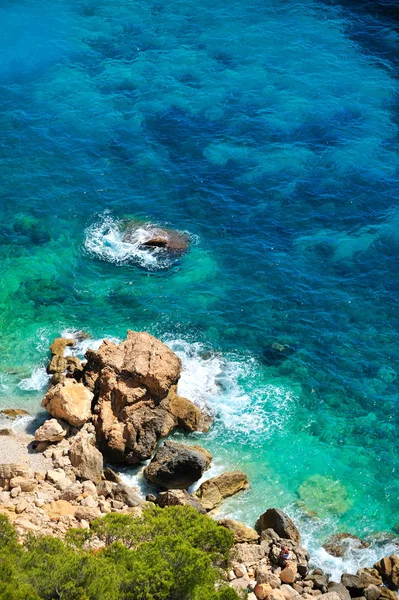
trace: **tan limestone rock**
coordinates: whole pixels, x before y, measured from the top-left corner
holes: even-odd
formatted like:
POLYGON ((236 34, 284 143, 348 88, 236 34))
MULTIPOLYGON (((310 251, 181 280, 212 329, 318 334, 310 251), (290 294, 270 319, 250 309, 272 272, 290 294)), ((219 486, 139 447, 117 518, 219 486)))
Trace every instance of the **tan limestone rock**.
POLYGON ((55 518, 69 516, 74 516, 77 509, 77 507, 73 505, 69 502, 64 500, 57 500, 43 506, 49 518, 55 518))
POLYGON ((235 543, 252 542, 257 542, 259 539, 259 534, 255 530, 241 522, 231 519, 221 519, 217 522, 222 526, 230 530, 233 534, 234 541, 235 543))
POLYGON ((226 498, 248 488, 249 484, 246 474, 240 471, 235 471, 233 472, 227 472, 203 482, 195 494, 199 499, 206 510, 212 510, 216 507, 226 498))
POLYGON ((74 426, 79 427, 83 425, 91 416, 91 406, 94 394, 81 383, 77 383, 74 379, 67 379, 62 383, 58 384, 49 390, 42 400, 42 406, 55 418, 61 419, 74 426))
POLYGON ((54 419, 49 419, 43 423, 43 425, 36 430, 34 437, 36 441, 41 442, 58 442, 62 440, 66 435, 68 430, 67 426, 62 424, 59 420, 52 418, 54 419))
POLYGON ((257 584, 254 590, 254 592, 256 596, 259 600, 264 600, 267 596, 272 590, 271 586, 269 584, 265 584, 261 583, 262 584, 257 584))
POLYGON ((103 468, 103 457, 101 453, 90 441, 87 437, 79 436, 72 445, 70 449, 69 455, 71 463, 74 468, 76 473, 81 479, 90 480, 96 483, 101 481, 101 476, 103 468))

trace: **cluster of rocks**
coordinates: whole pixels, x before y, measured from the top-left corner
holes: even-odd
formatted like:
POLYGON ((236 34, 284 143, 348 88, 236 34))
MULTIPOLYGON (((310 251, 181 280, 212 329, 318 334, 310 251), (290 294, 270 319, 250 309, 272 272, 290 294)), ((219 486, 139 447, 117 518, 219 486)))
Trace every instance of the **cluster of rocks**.
POLYGON ((26 464, 0 464, 0 512, 7 515, 14 524, 20 536, 30 533, 37 533, 41 535, 54 535, 62 537, 70 527, 88 528, 91 521, 109 512, 132 512, 136 514, 146 504, 135 490, 122 483, 116 474, 109 468, 103 468, 103 457, 93 444, 94 438, 94 428, 92 424, 85 425, 76 436, 65 439, 65 427, 53 418, 36 432, 38 439, 43 438, 45 430, 54 442, 43 452, 50 464, 47 471, 30 471, 26 464))
POLYGON ((205 430, 209 425, 209 419, 189 400, 177 395, 177 384, 181 370, 181 360, 160 341, 146 333, 129 331, 126 340, 118 345, 105 340, 98 351, 88 350, 85 363, 74 356, 64 356, 66 348, 75 345, 74 339, 57 338, 50 347, 51 359, 47 369, 52 376, 51 386, 41 402, 52 417, 36 430, 32 447, 52 463, 45 472, 29 472, 25 465, 2 464, 0 507, 16 524, 19 532, 28 531, 62 534, 70 527, 87 527, 89 522, 102 514, 141 508, 145 502, 136 490, 122 483, 109 468, 104 468, 104 459, 117 464, 136 464, 151 458, 143 473, 160 494, 148 496, 148 500, 161 506, 190 505, 204 513, 215 509, 223 499, 247 488, 249 484, 246 475, 239 471, 222 474, 203 483, 194 496, 185 491, 209 468, 213 456, 204 448, 166 441, 156 450, 160 439, 177 427, 190 431, 205 430))
MULTIPOLYGON (((66 347, 74 345, 74 340, 59 338, 53 342, 48 372, 52 375, 51 386, 41 402, 52 417, 36 430, 32 446, 48 462, 45 470, 29 470, 26 464, 0 464, 0 512, 7 514, 22 538, 28 533, 62 536, 72 527, 89 528, 91 521, 112 511, 140 515, 145 506, 153 503, 159 506, 190 506, 205 514, 214 511, 224 499, 249 487, 248 478, 240 471, 228 472, 204 481, 193 495, 186 490, 200 479, 211 464, 212 455, 202 447, 166 441, 159 445, 160 440, 178 426, 189 432, 206 430, 210 420, 189 400, 178 395, 177 386, 181 370, 180 360, 170 349, 149 334, 129 331, 126 340, 118 345, 105 340, 98 351, 88 350, 85 363, 73 356, 64 356, 66 347), (115 472, 104 464, 104 460, 117 464, 137 464, 149 459, 144 475, 158 493, 148 495, 145 501, 137 491, 123 483, 115 472)), ((232 587, 247 591, 249 600, 310 600, 318 596, 323 600, 395 600, 399 584, 399 558, 395 555, 382 559, 371 568, 358 570, 356 575, 344 574, 339 582, 332 582, 321 569, 309 570, 309 554, 300 544, 300 534, 291 519, 279 509, 269 508, 258 520, 254 529, 233 519, 220 519, 218 524, 232 531, 234 542, 226 577, 232 587)), ((338 557, 349 538, 352 543, 355 537, 344 534, 332 537, 325 548, 338 557)))
POLYGON ((399 588, 399 558, 395 555, 384 558, 370 568, 359 569, 355 575, 343 574, 340 582, 330 581, 330 577, 320 569, 309 570, 309 554, 300 544, 300 534, 291 519, 284 512, 270 507, 258 520, 254 529, 232 520, 225 520, 220 523, 232 530, 236 542, 231 555, 231 569, 226 574, 231 586, 239 590, 249 591, 248 600, 312 600, 315 596, 322 600, 397 600, 396 592, 399 588))

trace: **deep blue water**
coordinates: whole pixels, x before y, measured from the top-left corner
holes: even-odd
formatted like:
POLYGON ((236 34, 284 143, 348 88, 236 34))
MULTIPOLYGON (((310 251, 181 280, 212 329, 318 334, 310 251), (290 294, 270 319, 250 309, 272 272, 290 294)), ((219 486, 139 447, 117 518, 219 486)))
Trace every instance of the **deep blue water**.
POLYGON ((146 329, 163 338, 181 353, 187 367, 181 391, 214 410, 215 427, 200 441, 213 450, 216 471, 228 466, 246 469, 253 484, 250 492, 225 508, 250 523, 267 506, 274 503, 294 513, 314 544, 336 529, 367 535, 380 530, 391 532, 398 519, 398 297, 399 186, 398 177, 398 8, 394 2, 248 0, 244 2, 93 0, 8 0, 0 9, 0 252, 2 269, 0 363, 1 404, 39 409, 45 378, 38 368, 45 363, 48 342, 66 329, 86 330, 95 338, 124 335, 127 328, 146 329), (167 263, 123 245, 118 234, 118 223, 129 216, 189 232, 192 241, 190 252, 178 261, 167 263), (303 504, 308 478, 316 475, 317 493, 303 504), (286 357, 270 348, 274 342, 289 346, 286 357))

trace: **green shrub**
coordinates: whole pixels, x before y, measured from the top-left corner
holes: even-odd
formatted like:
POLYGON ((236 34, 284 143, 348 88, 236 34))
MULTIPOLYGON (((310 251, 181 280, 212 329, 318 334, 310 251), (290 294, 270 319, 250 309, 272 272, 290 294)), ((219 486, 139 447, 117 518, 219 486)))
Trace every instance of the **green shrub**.
POLYGON ((72 530, 68 532, 65 542, 51 537, 29 538, 24 547, 18 544, 14 530, 5 518, 0 516, 0 600, 238 600, 235 590, 223 586, 218 565, 225 560, 233 542, 231 533, 226 529, 217 525, 213 520, 188 507, 171 507, 163 509, 155 507, 144 511, 143 516, 138 518, 123 514, 110 514, 93 522, 90 531, 72 530), (90 540, 98 537, 105 545, 100 551, 90 551, 90 540))

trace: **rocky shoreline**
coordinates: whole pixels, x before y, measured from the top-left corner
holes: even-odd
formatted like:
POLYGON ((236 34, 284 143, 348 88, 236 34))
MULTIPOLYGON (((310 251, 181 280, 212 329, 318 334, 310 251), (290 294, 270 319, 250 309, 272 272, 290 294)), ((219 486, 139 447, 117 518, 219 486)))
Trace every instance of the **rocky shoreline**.
MULTIPOLYGON (((71 528, 89 529, 92 521, 111 512, 140 515, 145 507, 156 503, 159 507, 186 505, 216 518, 215 511, 224 499, 248 488, 249 484, 246 474, 240 471, 224 473, 203 482, 193 495, 186 490, 203 476, 213 460, 211 454, 199 446, 161 440, 177 428, 190 432, 207 430, 211 423, 211 419, 189 400, 178 395, 177 386, 181 371, 180 359, 159 340, 146 333, 129 331, 126 340, 118 345, 105 340, 98 351, 87 350, 85 363, 74 356, 65 356, 65 350, 75 344, 75 340, 59 338, 52 343, 48 372, 51 376, 51 385, 41 403, 51 417, 38 428, 33 436, 20 436, 17 441, 10 430, 2 430, 4 438, 10 445, 18 443, 26 452, 17 455, 18 462, 0 462, 0 512, 8 515, 22 541, 27 534, 62 536, 71 528), (157 492, 144 499, 139 492, 123 482, 115 471, 107 465, 137 465, 149 460, 143 474, 157 492)), ((235 542, 224 576, 237 591, 247 592, 250 600, 275 600, 310 599, 318 595, 325 600, 358 600, 396 599, 399 586, 399 558, 395 555, 384 558, 369 568, 359 569, 356 574, 344 574, 339 582, 330 581, 329 576, 319 569, 310 570, 310 556, 302 546, 299 532, 290 518, 277 508, 270 508, 261 515, 253 528, 232 519, 218 519, 219 524, 232 532, 235 542)), ((350 536, 341 533, 331 541, 331 553, 336 555, 350 536)))

